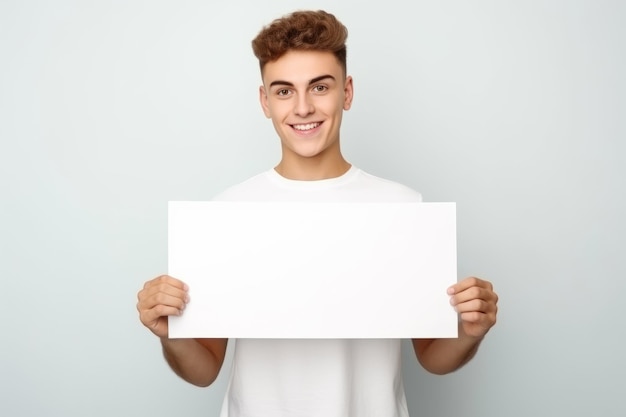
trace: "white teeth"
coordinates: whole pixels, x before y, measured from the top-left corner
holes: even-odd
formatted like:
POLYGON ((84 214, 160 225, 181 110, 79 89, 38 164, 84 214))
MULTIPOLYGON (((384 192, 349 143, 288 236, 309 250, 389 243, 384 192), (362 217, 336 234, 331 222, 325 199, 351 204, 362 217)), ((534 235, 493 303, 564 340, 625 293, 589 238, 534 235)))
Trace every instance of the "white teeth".
POLYGON ((313 129, 319 126, 321 124, 319 123, 311 123, 307 124, 293 125, 293 128, 300 131, 304 131, 313 129))

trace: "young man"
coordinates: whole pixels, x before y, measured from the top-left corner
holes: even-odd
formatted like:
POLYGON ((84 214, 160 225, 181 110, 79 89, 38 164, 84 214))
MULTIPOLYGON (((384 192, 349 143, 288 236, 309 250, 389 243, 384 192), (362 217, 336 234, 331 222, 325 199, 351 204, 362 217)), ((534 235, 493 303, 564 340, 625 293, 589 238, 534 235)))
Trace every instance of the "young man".
MULTIPOLYGON (((281 141, 282 157, 277 166, 223 192, 215 199, 233 201, 254 201, 410 202, 421 201, 420 194, 402 185, 370 175, 351 165, 343 156, 340 149, 340 129, 343 111, 350 109, 353 97, 353 80, 346 72, 346 28, 332 15, 322 11, 302 11, 286 16, 265 27, 253 41, 253 50, 260 62, 262 82, 259 92, 263 113, 270 118, 281 141)), ((401 374, 401 340, 301 340, 241 339, 236 342, 231 378, 222 411, 222 417, 264 416, 271 417, 287 416, 360 417, 408 416, 401 374)), ((167 316, 182 314, 188 300, 186 284, 174 277, 162 276, 147 282, 137 297, 141 322, 160 338, 166 360, 173 370, 186 381, 199 386, 207 386, 215 380, 223 363, 227 344, 227 339, 168 339, 167 316)), ((489 282, 471 276, 449 287, 450 302, 459 314, 459 337, 455 339, 414 339, 413 346, 418 360, 425 369, 436 374, 444 374, 456 370, 472 358, 484 336, 496 322, 497 298, 489 282)))

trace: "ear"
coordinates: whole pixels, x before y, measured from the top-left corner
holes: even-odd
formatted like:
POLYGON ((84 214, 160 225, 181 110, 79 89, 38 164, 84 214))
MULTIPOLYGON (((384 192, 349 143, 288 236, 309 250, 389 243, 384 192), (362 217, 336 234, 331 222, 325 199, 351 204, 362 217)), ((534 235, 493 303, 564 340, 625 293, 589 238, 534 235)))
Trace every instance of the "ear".
POLYGON ((264 86, 262 84, 259 88, 259 98, 261 106, 266 117, 269 118, 271 117, 270 111, 269 107, 267 94, 264 86))
POLYGON ((353 81, 352 77, 347 75, 346 80, 344 86, 344 102, 343 109, 348 111, 351 107, 354 94, 353 81))

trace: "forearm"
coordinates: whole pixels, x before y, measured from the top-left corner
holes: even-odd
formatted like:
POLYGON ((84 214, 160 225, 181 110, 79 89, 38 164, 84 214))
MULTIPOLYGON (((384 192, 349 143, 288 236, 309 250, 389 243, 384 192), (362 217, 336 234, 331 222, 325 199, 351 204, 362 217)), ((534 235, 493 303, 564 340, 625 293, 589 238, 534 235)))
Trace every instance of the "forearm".
MULTIPOLYGON (((223 362, 223 352, 214 352, 206 345, 212 342, 204 338, 204 345, 197 339, 174 339, 162 338, 161 341, 164 357, 171 368, 175 373, 186 381, 197 386, 205 387, 211 384, 217 377, 223 362)), ((219 344, 223 343, 225 350, 226 340, 221 341, 215 340, 219 344)))
POLYGON ((473 337, 464 333, 460 324, 458 338, 442 339, 413 339, 414 350, 421 365, 428 371, 435 374, 441 375, 456 371, 471 360, 478 350, 482 337, 473 337))

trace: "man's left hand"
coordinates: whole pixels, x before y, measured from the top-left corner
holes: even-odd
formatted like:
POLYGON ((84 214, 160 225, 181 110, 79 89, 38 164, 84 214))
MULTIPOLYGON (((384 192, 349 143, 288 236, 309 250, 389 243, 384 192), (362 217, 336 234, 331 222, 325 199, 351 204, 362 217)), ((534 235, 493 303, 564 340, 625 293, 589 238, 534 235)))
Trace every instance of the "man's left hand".
POLYGON ((498 296, 494 291, 491 282, 474 277, 469 277, 462 280, 448 289, 448 293, 451 297, 450 302, 460 316, 462 329, 467 336, 481 338, 493 327, 496 322, 498 296))

